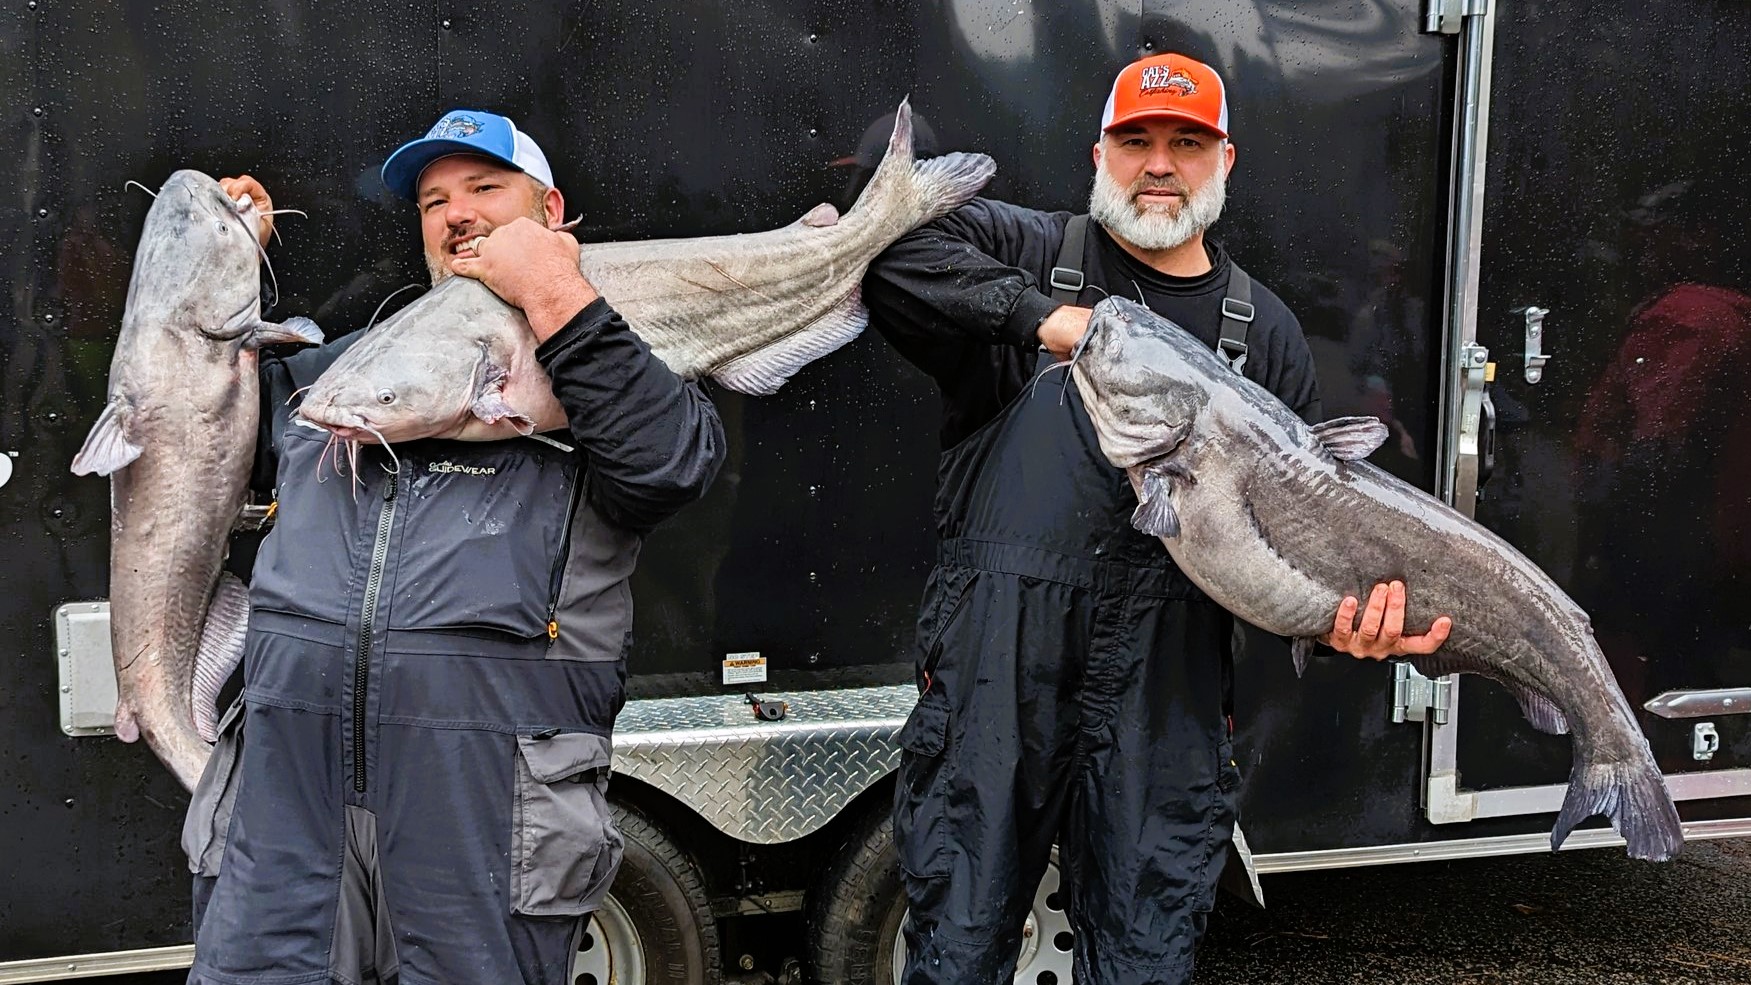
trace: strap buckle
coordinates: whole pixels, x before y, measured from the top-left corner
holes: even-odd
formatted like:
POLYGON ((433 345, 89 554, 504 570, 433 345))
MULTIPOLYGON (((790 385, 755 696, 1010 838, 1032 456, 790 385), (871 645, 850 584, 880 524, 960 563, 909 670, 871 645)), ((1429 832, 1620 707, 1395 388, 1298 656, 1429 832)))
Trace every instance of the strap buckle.
POLYGON ((1221 308, 1223 317, 1243 322, 1249 323, 1253 321, 1255 316, 1255 308, 1251 303, 1226 296, 1222 302, 1221 308))
POLYGON ((1060 290, 1079 292, 1083 289, 1085 281, 1083 272, 1076 269, 1059 266, 1054 266, 1050 274, 1049 283, 1052 288, 1060 290))

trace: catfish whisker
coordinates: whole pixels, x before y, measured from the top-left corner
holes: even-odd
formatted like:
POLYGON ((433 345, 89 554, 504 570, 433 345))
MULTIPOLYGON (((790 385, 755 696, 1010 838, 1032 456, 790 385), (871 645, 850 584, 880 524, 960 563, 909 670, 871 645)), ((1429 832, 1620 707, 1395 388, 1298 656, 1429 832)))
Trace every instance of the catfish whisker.
POLYGON ((335 435, 330 431, 330 435, 322 449, 316 462, 316 481, 323 484, 326 480, 323 474, 323 466, 327 460, 330 448, 334 445, 335 435))
POLYGON ((1030 400, 1037 392, 1037 388, 1039 384, 1047 375, 1055 370, 1071 365, 1068 360, 1054 362, 1040 371, 1029 386, 1029 390, 1030 400))
POLYGON ((367 424, 361 424, 362 428, 373 434, 394 463, 394 470, 386 469, 391 474, 399 474, 400 466, 399 458, 394 451, 392 447, 378 430, 367 424))
POLYGON ((356 504, 358 500, 359 489, 363 486, 363 482, 359 475, 357 460, 360 443, 355 440, 348 440, 346 444, 348 449, 348 460, 350 465, 352 481, 352 493, 356 504))
POLYGON ((159 194, 153 191, 137 181, 131 179, 124 183, 124 191, 129 185, 137 187, 155 199, 159 194))
POLYGON ((384 298, 372 315, 364 330, 369 330, 375 323, 382 310, 392 298, 398 294, 410 289, 420 286, 417 282, 403 286, 392 292, 384 298))
POLYGON ((314 384, 310 384, 295 390, 289 395, 284 403, 289 406, 293 399, 297 398, 301 394, 314 386, 314 384))

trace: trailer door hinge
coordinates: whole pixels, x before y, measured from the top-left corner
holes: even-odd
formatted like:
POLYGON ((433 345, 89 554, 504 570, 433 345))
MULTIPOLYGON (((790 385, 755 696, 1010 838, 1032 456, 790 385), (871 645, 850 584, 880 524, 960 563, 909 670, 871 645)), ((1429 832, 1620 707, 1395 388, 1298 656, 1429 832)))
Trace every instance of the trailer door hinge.
POLYGON ((1423 722, 1431 719, 1437 724, 1448 723, 1451 698, 1451 680, 1444 678, 1430 678, 1420 674, 1410 663, 1400 662, 1394 665, 1392 723, 1403 723, 1408 721, 1423 722))
POLYGON ((1483 16, 1488 14, 1489 0, 1427 0, 1425 12, 1425 33, 1454 34, 1460 33, 1463 18, 1467 16, 1483 16))

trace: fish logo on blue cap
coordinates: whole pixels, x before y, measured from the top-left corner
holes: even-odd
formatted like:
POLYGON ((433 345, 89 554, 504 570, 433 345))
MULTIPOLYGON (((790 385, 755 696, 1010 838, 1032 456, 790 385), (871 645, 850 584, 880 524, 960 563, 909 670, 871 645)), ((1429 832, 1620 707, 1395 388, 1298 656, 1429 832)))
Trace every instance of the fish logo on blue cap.
POLYGON ((459 154, 477 155, 491 159, 528 174, 545 186, 554 185, 551 170, 541 149, 507 117, 482 111, 457 109, 447 113, 422 137, 404 144, 393 152, 384 163, 381 173, 384 182, 396 194, 408 200, 417 200, 417 182, 426 168, 441 158, 459 154))
POLYGON ((458 113, 453 113, 441 119, 427 134, 427 138, 464 138, 471 137, 481 132, 484 124, 468 116, 458 113))

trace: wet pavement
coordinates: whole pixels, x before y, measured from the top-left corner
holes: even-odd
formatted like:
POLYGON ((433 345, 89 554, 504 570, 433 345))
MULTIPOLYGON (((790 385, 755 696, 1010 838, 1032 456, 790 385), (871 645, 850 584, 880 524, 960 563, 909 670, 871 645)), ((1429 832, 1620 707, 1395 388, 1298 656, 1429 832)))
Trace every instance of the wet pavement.
POLYGON ((1590 849, 1558 853, 1265 876, 1262 883, 1269 909, 1262 911, 1231 897, 1223 898, 1214 914, 1194 985, 1302 985, 1421 982, 1467 985, 1713 985, 1751 982, 1751 841, 1691 842, 1677 860, 1661 865, 1632 861, 1618 849, 1590 849))
MULTIPOLYGON (((1263 884, 1269 909, 1261 911, 1231 896, 1220 899, 1193 985, 1631 985, 1751 985, 1751 841, 1692 842, 1675 862, 1659 865, 1631 861, 1617 848, 1265 876, 1263 884)), ((184 981, 181 972, 99 979, 115 985, 170 985, 184 981)))

